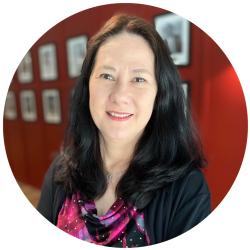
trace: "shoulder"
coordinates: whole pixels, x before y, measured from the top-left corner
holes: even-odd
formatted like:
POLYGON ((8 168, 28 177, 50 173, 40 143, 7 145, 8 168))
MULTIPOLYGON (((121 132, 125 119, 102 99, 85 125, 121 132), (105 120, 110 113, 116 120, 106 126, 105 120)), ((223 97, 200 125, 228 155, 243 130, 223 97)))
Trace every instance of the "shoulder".
POLYGON ((211 212, 210 199, 210 192, 204 176, 201 170, 197 169, 192 169, 182 177, 170 183, 156 192, 154 197, 145 212, 146 212, 145 219, 147 218, 147 222, 148 228, 155 242, 161 242, 177 236, 193 227, 205 218, 211 212), (155 216, 157 213, 157 219, 155 216))
POLYGON ((54 180, 55 175, 57 171, 61 166, 60 161, 61 163, 61 156, 59 155, 57 155, 53 160, 50 165, 45 174, 45 179, 47 179, 49 181, 53 182, 54 180))
POLYGON ((197 169, 193 169, 190 171, 185 175, 176 181, 171 184, 171 189, 173 189, 173 191, 178 192, 180 196, 181 195, 185 196, 187 198, 192 198, 192 196, 197 195, 210 195, 209 189, 206 181, 204 175, 201 170, 196 168, 197 169))
POLYGON ((57 156, 53 161, 49 167, 45 175, 42 187, 40 199, 38 204, 37 209, 42 215, 50 221, 54 223, 55 223, 56 219, 56 214, 58 211, 65 196, 65 193, 61 185, 57 184, 55 181, 55 175, 56 171, 60 168, 60 156, 57 156))
POLYGON ((63 164, 62 163, 62 157, 59 153, 57 156, 55 156, 53 160, 49 166, 46 172, 44 177, 44 181, 43 185, 49 185, 50 188, 53 189, 57 188, 58 186, 62 187, 62 185, 58 183, 60 183, 61 182, 57 180, 57 175, 62 169, 63 164))
POLYGON ((199 200, 204 199, 210 200, 210 191, 203 173, 200 169, 196 168, 197 169, 193 169, 177 180, 171 183, 165 187, 161 190, 161 197, 165 197, 165 201, 172 204, 172 208, 173 207, 177 210, 189 203, 189 204, 197 202, 199 202, 199 200))
POLYGON ((149 207, 150 209, 159 208, 160 205, 165 208, 167 207, 173 211, 173 209, 177 210, 179 208, 183 206, 188 202, 194 202, 202 198, 210 200, 210 193, 209 188, 205 179, 204 175, 200 169, 192 169, 184 175, 178 179, 168 184, 160 189, 155 191, 154 197, 151 201, 149 207))

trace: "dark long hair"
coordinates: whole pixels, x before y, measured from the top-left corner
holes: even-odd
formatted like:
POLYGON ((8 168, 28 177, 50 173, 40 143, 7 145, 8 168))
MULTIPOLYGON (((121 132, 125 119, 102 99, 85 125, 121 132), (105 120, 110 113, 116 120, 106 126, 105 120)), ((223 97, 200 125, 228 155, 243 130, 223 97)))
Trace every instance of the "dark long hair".
POLYGON ((181 80, 176 67, 170 56, 169 49, 151 24, 140 18, 123 14, 118 14, 109 19, 99 32, 90 39, 87 46, 87 53, 82 68, 81 74, 76 85, 71 103, 69 124, 66 133, 60 157, 60 167, 56 174, 56 181, 62 184, 69 195, 79 190, 89 199, 94 199, 102 196, 106 190, 107 186, 100 150, 98 130, 94 123, 89 110, 89 80, 98 50, 107 39, 124 31, 142 36, 147 41, 154 53, 155 59, 155 74, 158 86, 158 90, 152 115, 141 137, 136 145, 132 159, 126 172, 120 180, 116 189, 116 195, 133 204, 139 209, 145 207, 153 196, 155 191, 178 179, 194 168, 199 168, 203 166, 205 161, 197 134, 188 109, 185 103, 185 98, 181 86, 181 80))

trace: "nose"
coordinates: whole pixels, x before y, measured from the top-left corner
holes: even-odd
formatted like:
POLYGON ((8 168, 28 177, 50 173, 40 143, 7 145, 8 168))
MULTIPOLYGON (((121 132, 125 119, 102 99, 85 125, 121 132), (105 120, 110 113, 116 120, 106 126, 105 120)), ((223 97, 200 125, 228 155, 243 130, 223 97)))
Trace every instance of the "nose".
POLYGON ((110 94, 110 99, 112 103, 121 104, 129 104, 131 98, 130 94, 128 81, 125 79, 118 79, 114 86, 113 86, 112 90, 110 94))

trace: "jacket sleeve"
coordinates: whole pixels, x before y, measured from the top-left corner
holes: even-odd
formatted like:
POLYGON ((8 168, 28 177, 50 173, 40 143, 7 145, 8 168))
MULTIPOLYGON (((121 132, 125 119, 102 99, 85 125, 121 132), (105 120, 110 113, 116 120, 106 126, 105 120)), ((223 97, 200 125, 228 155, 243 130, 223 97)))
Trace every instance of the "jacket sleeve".
POLYGON ((45 177, 42 186, 40 199, 38 204, 37 209, 43 216, 51 222, 52 222, 52 213, 53 195, 53 166, 50 166, 45 175, 45 177))
POLYGON ((40 199, 38 203, 37 210, 48 220, 53 223, 55 223, 55 201, 57 200, 55 196, 56 196, 58 192, 58 188, 54 181, 54 177, 57 166, 57 162, 59 158, 58 155, 51 164, 46 173, 44 179, 42 186, 40 199))
POLYGON ((167 235, 165 240, 173 238, 187 231, 199 223, 208 216, 211 211, 211 207, 210 194, 208 187, 201 171, 196 170, 191 172, 186 178, 184 178, 178 186, 177 191, 175 194, 172 211, 172 215, 169 222, 169 226, 167 230, 167 235))

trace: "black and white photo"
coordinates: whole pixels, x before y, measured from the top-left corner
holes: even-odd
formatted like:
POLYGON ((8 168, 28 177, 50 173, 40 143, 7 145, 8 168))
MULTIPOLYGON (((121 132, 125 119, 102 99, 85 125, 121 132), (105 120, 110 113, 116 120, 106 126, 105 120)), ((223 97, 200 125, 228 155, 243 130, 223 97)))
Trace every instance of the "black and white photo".
POLYGON ((71 78, 79 76, 82 64, 85 57, 86 52, 87 36, 81 35, 83 36, 79 36, 71 38, 67 40, 67 52, 68 72, 70 78, 71 76, 71 78))
POLYGON ((46 81, 56 80, 58 76, 57 67, 57 63, 56 48, 55 44, 51 43, 49 44, 43 45, 39 47, 38 52, 39 60, 40 76, 41 80, 46 81))
POLYGON ((50 123, 57 124, 61 122, 61 115, 60 98, 59 91, 56 89, 47 89, 42 91, 42 98, 43 106, 44 120, 48 123, 50 123))
POLYGON ((37 120, 36 102, 34 90, 24 90, 20 92, 20 99, 21 109, 22 119, 25 121, 29 122, 33 122, 37 120))
POLYGON ((20 83, 28 83, 32 82, 33 78, 33 74, 32 59, 31 52, 29 51, 24 57, 18 67, 17 72, 17 76, 20 83))
POLYGON ((189 60, 190 32, 190 25, 189 21, 175 14, 167 13, 168 14, 160 15, 155 17, 155 28, 167 45, 169 49, 174 62, 177 65, 189 65, 189 60))
POLYGON ((9 91, 7 95, 4 109, 4 118, 8 120, 15 120, 17 117, 16 100, 15 97, 15 93, 13 91, 9 91))

